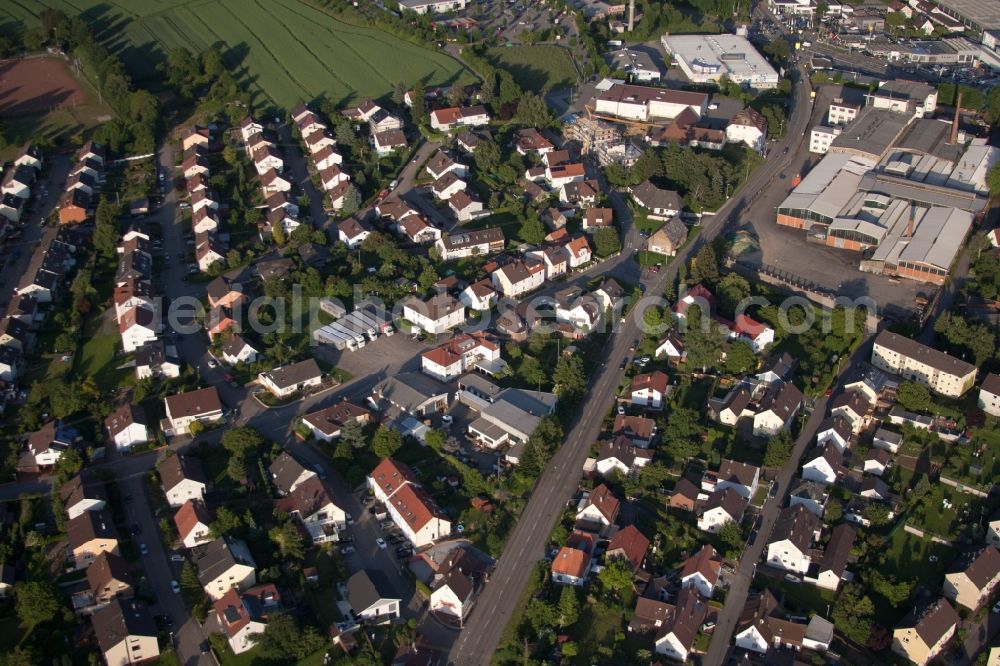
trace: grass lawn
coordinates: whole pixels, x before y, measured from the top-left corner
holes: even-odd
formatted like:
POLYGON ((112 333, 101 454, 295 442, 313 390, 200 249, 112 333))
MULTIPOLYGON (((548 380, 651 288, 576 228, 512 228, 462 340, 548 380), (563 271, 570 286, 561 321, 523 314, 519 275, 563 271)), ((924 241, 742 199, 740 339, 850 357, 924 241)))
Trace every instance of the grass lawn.
POLYGON ((760 589, 767 586, 773 592, 780 590, 786 609, 790 611, 797 611, 803 613, 810 611, 816 612, 825 617, 826 608, 827 604, 832 604, 836 596, 834 592, 806 583, 791 583, 782 579, 768 576, 758 576, 754 582, 754 587, 760 589))
POLYGON ((76 370, 81 377, 92 377, 102 392, 131 382, 127 381, 135 375, 132 368, 117 368, 125 361, 121 358, 116 358, 116 353, 120 346, 120 336, 113 334, 95 334, 95 326, 89 323, 85 330, 84 343, 76 357, 76 370))
MULTIPOLYGON (((338 101, 388 95, 398 80, 412 85, 419 78, 427 87, 460 83, 469 77, 459 63, 445 52, 412 44, 379 29, 343 22, 308 0, 276 0, 264 3, 247 3, 240 0, 219 0, 201 5, 183 0, 79 1, 55 0, 46 4, 74 16, 80 14, 104 27, 97 37, 124 61, 130 75, 139 81, 157 78, 157 67, 173 47, 184 46, 195 53, 218 45, 226 66, 253 95, 255 106, 266 107, 271 103, 288 109, 299 100, 310 101, 322 96, 338 101)), ((3 32, 39 25, 38 14, 45 6, 37 3, 7 3, 9 20, 4 22, 3 32)))
POLYGON ((637 252, 635 256, 640 266, 645 267, 660 265, 667 262, 667 257, 662 254, 644 250, 637 252))
POLYGON ((926 587, 933 589, 940 585, 944 572, 957 554, 956 550, 948 546, 934 543, 927 539, 908 533, 901 527, 893 533, 886 549, 873 565, 886 575, 892 575, 901 580, 917 580, 926 587), (936 561, 930 561, 931 556, 936 557, 936 561))
POLYGON ((942 483, 934 483, 930 491, 912 511, 908 520, 910 524, 917 528, 948 539, 955 539, 967 522, 963 514, 969 510, 978 515, 973 496, 964 493, 942 483), (945 507, 944 500, 950 501, 951 507, 945 507))
POLYGON ((522 88, 534 92, 568 87, 574 85, 577 79, 577 72, 568 54, 560 47, 547 45, 504 47, 490 49, 487 54, 487 58, 492 64, 509 72, 522 88))

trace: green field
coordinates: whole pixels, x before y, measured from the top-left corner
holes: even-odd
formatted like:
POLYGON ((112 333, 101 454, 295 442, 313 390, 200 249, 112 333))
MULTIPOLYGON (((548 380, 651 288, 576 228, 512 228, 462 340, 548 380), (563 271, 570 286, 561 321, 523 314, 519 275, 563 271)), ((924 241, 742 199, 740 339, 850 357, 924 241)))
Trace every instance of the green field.
POLYGON ((578 77, 573 63, 566 51, 560 47, 548 45, 535 46, 520 46, 490 49, 487 54, 488 60, 495 66, 509 71, 520 86, 526 90, 537 92, 574 86, 578 77))
MULTIPOLYGON (((50 0, 44 4, 61 9, 71 16, 81 13, 96 27, 98 37, 123 59, 131 75, 140 81, 157 78, 156 66, 170 49, 181 45, 196 53, 215 45, 222 50, 226 63, 254 95, 257 106, 277 105, 286 109, 300 100, 310 101, 323 96, 338 102, 388 94, 398 80, 411 85, 419 79, 429 86, 450 84, 462 76, 461 64, 446 54, 413 45, 377 29, 349 25, 301 0, 112 0, 50 0)), ((43 4, 12 0, 5 8, 8 20, 0 22, 0 31, 9 31, 16 25, 35 27, 43 4)))

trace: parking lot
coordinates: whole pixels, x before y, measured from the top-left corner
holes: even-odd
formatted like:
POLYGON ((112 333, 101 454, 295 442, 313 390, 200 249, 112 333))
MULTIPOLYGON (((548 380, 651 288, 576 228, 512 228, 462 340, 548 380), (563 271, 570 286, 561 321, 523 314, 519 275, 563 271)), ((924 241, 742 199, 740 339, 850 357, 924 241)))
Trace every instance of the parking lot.
POLYGON ((392 336, 379 336, 376 340, 368 342, 364 347, 356 351, 338 350, 330 345, 319 345, 312 347, 312 352, 315 357, 348 372, 355 377, 377 377, 381 379, 400 372, 420 371, 420 355, 433 346, 400 331, 396 331, 392 336))

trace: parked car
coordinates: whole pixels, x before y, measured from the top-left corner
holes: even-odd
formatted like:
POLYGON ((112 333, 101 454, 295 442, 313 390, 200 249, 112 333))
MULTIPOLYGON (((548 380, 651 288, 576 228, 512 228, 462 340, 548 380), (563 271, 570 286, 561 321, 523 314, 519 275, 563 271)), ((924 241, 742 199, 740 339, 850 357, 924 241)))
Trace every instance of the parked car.
POLYGON ((171 588, 174 593, 180 593, 181 589, 179 584, 176 580, 172 580, 170 584, 171 588))
POLYGON ((340 548, 340 553, 343 555, 354 554, 355 550, 354 546, 348 545, 340 548))
POLYGON ((380 537, 376 539, 376 543, 379 548, 383 550, 386 549, 387 545, 384 539, 380 537))
POLYGON ((179 563, 183 563, 184 561, 184 557, 179 554, 175 553, 170 556, 170 560, 173 562, 179 563))
POLYGON ((149 551, 147 546, 144 542, 139 545, 140 554, 144 556, 148 555, 149 551))

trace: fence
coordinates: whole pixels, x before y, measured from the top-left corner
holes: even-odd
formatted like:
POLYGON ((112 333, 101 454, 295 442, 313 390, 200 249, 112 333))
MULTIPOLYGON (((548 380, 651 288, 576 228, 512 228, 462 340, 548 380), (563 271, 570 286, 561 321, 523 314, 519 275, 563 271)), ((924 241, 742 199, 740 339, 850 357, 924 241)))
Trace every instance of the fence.
POLYGON ((970 486, 959 481, 953 480, 942 475, 939 478, 940 482, 952 487, 961 492, 982 498, 987 498, 992 490, 992 487, 986 491, 970 486))

